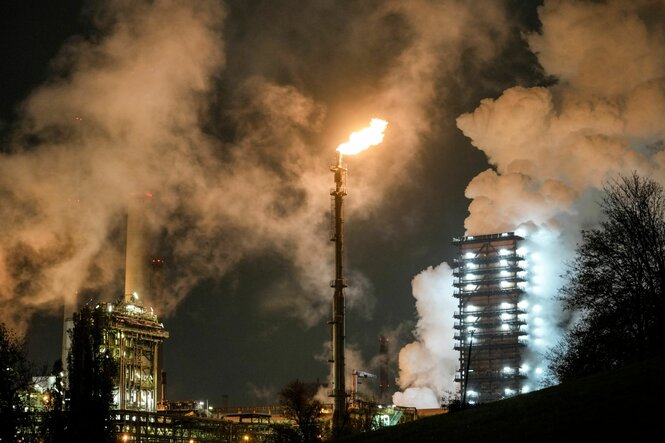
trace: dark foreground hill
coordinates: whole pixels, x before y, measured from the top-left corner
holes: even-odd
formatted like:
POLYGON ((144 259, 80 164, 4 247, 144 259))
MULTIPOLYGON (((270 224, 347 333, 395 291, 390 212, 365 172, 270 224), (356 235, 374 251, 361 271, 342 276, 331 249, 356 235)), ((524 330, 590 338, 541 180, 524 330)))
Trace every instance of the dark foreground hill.
POLYGON ((356 442, 492 442, 500 441, 513 442, 616 442, 665 441, 665 359, 659 358, 616 370, 587 377, 535 392, 453 413, 426 418, 413 422, 344 439, 343 443, 356 442))

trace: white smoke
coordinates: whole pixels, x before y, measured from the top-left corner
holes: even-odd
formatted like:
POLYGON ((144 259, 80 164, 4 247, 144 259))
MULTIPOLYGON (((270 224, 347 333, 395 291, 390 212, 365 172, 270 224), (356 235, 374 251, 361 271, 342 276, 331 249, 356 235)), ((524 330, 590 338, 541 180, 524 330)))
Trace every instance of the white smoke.
MULTIPOLYGON (((9 325, 22 332, 35 311, 58 312, 64 298, 72 299, 82 289, 103 290, 106 298, 117 296, 115 285, 123 267, 123 254, 113 240, 121 233, 128 196, 136 192, 153 191, 153 226, 161 226, 178 274, 162 300, 146 300, 164 313, 171 312, 201 279, 222 277, 240 261, 271 252, 283 257, 295 272, 270 286, 275 289, 262 306, 295 316, 310 327, 328 315, 330 293, 324 276, 332 274, 331 254, 327 244, 329 171, 336 146, 375 115, 391 122, 383 144, 362 157, 362 174, 353 175, 353 159, 349 159, 353 188, 347 201, 348 217, 365 217, 378 207, 388 191, 399 184, 439 115, 431 112, 439 77, 455 75, 466 50, 474 50, 480 63, 492 57, 494 47, 503 37, 499 7, 462 6, 452 2, 439 5, 428 1, 384 2, 378 7, 358 6, 359 16, 352 16, 326 2, 309 2, 305 10, 317 17, 342 24, 349 32, 336 33, 334 44, 350 48, 364 70, 370 55, 384 60, 374 72, 355 75, 342 83, 350 92, 335 89, 333 97, 348 96, 344 111, 329 109, 326 102, 303 87, 300 79, 312 75, 312 60, 303 59, 281 29, 267 27, 261 38, 271 40, 247 56, 264 71, 289 72, 291 83, 277 80, 259 70, 239 79, 229 78, 231 92, 218 88, 226 67, 225 8, 216 0, 194 2, 113 0, 92 5, 97 30, 92 37, 70 39, 52 64, 53 76, 25 100, 10 144, 0 160, 0 215, 4 224, 0 239, 0 307, 9 325), (221 124, 232 132, 233 139, 222 139, 208 130, 221 124), (394 47, 383 49, 383 37, 402 31, 394 47), (210 120, 211 116, 221 116, 222 122, 210 120)), ((348 291, 348 306, 370 313, 373 302, 370 283, 360 275, 347 276, 355 283, 348 291)), ((303 36, 322 38, 319 26, 304 19, 296 25, 303 36)), ((294 8, 281 9, 275 5, 274 13, 291 14, 294 8)))
POLYGON ((419 319, 414 334, 416 341, 404 346, 399 353, 399 376, 398 383, 405 391, 393 394, 393 404, 421 408, 437 408, 441 406, 442 399, 454 390, 453 380, 457 366, 457 352, 453 350, 454 315, 457 303, 452 294, 453 277, 452 270, 445 262, 435 268, 430 267, 413 278, 412 285, 419 319))
MULTIPOLYGON (((529 295, 529 353, 526 363, 532 390, 540 385, 544 353, 560 338, 562 313, 554 298, 562 282, 565 262, 571 258, 580 229, 593 225, 599 218, 597 203, 599 191, 608 179, 635 171, 663 182, 665 122, 662 117, 665 106, 665 35, 662 31, 665 19, 662 2, 656 0, 591 2, 552 0, 538 9, 543 32, 526 36, 529 46, 547 72, 557 77, 557 85, 550 87, 516 87, 506 90, 498 99, 484 99, 475 111, 460 116, 456 123, 474 145, 485 153, 492 167, 476 176, 468 185, 465 194, 471 200, 468 217, 465 221, 466 236, 518 230, 527 235, 532 285, 529 295)), ((441 379, 432 380, 425 371, 438 357, 423 338, 405 347, 400 355, 400 386, 416 388, 395 395, 396 403, 432 405, 441 398, 441 379)), ((419 324, 431 324, 441 313, 430 309, 418 309, 419 324)), ((441 331, 440 340, 449 340, 435 351, 453 347, 452 324, 449 331, 441 331)), ((452 281, 447 288, 441 288, 441 297, 452 294, 452 281)))
POLYGON ((527 41, 544 68, 558 78, 558 84, 549 88, 511 88, 495 100, 487 99, 473 112, 458 117, 458 126, 487 157, 493 167, 475 177, 467 187, 466 196, 472 200, 465 224, 467 235, 499 232, 524 228, 528 239, 531 285, 529 292, 529 357, 526 364, 533 388, 538 387, 544 354, 561 336, 562 311, 554 298, 562 284, 566 261, 571 259, 581 229, 593 225, 598 219, 598 205, 594 199, 606 181, 620 174, 641 173, 663 182, 663 120, 651 113, 665 109, 665 35, 661 32, 665 19, 661 2, 647 0, 635 2, 612 1, 600 3, 556 0, 546 2, 539 10, 543 33, 529 36, 527 41))

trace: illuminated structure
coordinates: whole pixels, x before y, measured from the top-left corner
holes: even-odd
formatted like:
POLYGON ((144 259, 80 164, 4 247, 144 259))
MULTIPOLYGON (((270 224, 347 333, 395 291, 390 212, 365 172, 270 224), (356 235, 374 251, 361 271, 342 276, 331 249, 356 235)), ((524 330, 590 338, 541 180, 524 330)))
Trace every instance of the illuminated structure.
MULTIPOLYGON (((103 333, 105 350, 109 350, 117 366, 117 374, 114 380, 114 397, 113 408, 120 410, 153 412, 157 410, 158 374, 159 345, 170 336, 151 308, 145 307, 139 299, 152 289, 151 280, 149 272, 150 261, 146 246, 149 231, 145 213, 145 206, 149 204, 152 195, 148 193, 135 196, 130 201, 127 219, 127 235, 125 281, 124 295, 114 302, 98 304, 94 307, 103 314, 103 333)), ((152 260, 153 274, 160 273, 163 263, 161 259, 152 260)), ((64 340, 65 354, 69 352, 71 344, 68 340, 64 340)), ((71 329, 71 320, 66 318, 65 329, 71 329)))
POLYGON ((114 409, 143 411, 152 412, 156 411, 158 387, 158 352, 159 346, 169 335, 152 311, 142 306, 136 298, 133 302, 128 303, 123 300, 111 303, 99 305, 95 309, 100 309, 105 313, 103 326, 105 347, 110 351, 118 367, 117 376, 114 382, 114 409))
POLYGON ((459 371, 455 380, 461 383, 463 402, 473 403, 494 401, 522 392, 526 375, 523 370, 523 363, 525 358, 527 307, 525 288, 526 282, 526 259, 519 244, 524 239, 512 232, 457 238, 452 241, 459 249, 459 255, 455 262, 454 276, 455 296, 458 300, 458 310, 455 315, 456 343, 455 350, 459 351, 459 371))

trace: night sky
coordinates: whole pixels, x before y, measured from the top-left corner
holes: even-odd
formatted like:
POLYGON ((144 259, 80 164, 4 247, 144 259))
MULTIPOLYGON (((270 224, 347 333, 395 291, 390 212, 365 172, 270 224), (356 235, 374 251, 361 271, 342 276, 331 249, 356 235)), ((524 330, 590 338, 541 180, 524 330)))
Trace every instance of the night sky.
POLYGON ((42 367, 60 356, 63 299, 109 300, 122 295, 124 215, 128 194, 150 190, 154 195, 152 221, 158 232, 153 251, 166 259, 167 292, 161 300, 150 300, 171 335, 163 354, 170 398, 206 400, 218 406, 226 394, 231 405, 275 404, 277 391, 292 379, 325 381, 329 374, 328 348, 333 249, 328 239, 331 173, 336 147, 375 116, 389 121, 384 143, 346 161, 349 169, 346 211, 348 369, 375 371, 379 335, 390 336, 393 377, 398 375, 397 353, 413 339, 418 316, 410 282, 416 275, 455 257, 451 238, 473 232, 512 230, 521 224, 537 232, 563 232, 562 226, 582 227, 592 223, 594 194, 610 174, 643 169, 660 178, 663 123, 633 110, 645 99, 655 114, 663 110, 663 3, 655 1, 595 3, 498 1, 347 1, 243 0, 189 2, 185 1, 3 2, 1 7, 0 120, 0 217, 0 304, 5 322, 27 335, 29 358, 42 367), (498 191, 517 181, 529 192, 523 210, 498 191), (588 79, 621 66, 634 66, 595 82, 588 79), (541 108, 555 117, 532 123, 541 108))

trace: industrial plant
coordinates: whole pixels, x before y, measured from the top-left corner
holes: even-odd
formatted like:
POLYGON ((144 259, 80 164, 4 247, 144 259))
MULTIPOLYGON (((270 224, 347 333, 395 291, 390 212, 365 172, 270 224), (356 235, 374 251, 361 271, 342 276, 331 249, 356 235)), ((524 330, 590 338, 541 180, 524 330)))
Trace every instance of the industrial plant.
MULTIPOLYGON (((102 317, 103 348, 112 358, 117 370, 113 383, 113 431, 122 441, 181 442, 211 442, 262 441, 271 433, 271 423, 288 421, 283 407, 275 406, 232 410, 213 407, 194 400, 175 400, 167 398, 166 373, 160 366, 160 350, 170 335, 146 301, 156 300, 163 289, 163 260, 148 255, 151 232, 148 214, 152 196, 149 192, 132 196, 128 206, 124 294, 115 301, 96 304, 93 309, 102 317)), ((452 241, 458 248, 458 256, 455 260, 453 296, 458 299, 458 309, 454 314, 454 349, 459 352, 459 368, 455 381, 459 384, 462 403, 490 402, 527 391, 525 368, 525 351, 527 347, 527 258, 520 244, 524 239, 512 231, 497 234, 468 236, 452 241)), ((346 433, 352 420, 364 420, 364 431, 416 419, 416 408, 393 406, 390 401, 391 383, 388 367, 388 337, 379 337, 378 375, 359 368, 346 371, 345 350, 344 203, 347 168, 343 161, 344 154, 355 154, 381 142, 387 122, 373 118, 370 128, 352 135, 349 142, 338 147, 336 161, 332 168, 335 186, 331 191, 331 240, 334 244, 335 277, 330 286, 334 289, 330 321, 332 344, 330 360, 332 379, 328 391, 333 404, 323 405, 322 414, 330 423, 330 435, 335 438, 346 433), (377 392, 369 396, 362 396, 358 386, 373 380, 377 392), (347 390, 346 381, 347 371, 351 376, 351 386, 347 390)), ((79 313, 71 312, 71 317, 66 314, 63 356, 69 353, 72 320, 79 313)), ((444 409, 428 413, 442 413, 444 409)))

